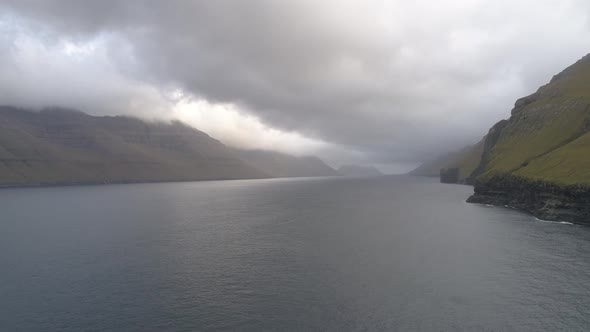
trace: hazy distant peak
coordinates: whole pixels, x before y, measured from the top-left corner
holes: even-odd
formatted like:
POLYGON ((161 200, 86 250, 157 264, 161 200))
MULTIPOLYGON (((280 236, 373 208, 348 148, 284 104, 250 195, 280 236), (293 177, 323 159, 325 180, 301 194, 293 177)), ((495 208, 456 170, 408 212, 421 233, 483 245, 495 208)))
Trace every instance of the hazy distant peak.
POLYGON ((339 173, 346 176, 375 176, 384 175, 381 171, 374 166, 347 165, 342 165, 338 170, 339 173))
POLYGON ((332 168, 316 156, 303 156, 299 157, 280 152, 256 149, 257 150, 248 150, 234 149, 237 155, 245 162, 269 174, 274 177, 305 177, 328 176, 334 176, 339 175, 337 171, 332 168))

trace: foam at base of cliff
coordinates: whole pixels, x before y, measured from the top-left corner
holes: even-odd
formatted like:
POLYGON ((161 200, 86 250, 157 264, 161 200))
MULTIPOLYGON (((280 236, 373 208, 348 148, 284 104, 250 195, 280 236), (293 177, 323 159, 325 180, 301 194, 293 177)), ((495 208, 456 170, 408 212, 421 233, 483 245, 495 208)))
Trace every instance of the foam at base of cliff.
POLYGON ((507 174, 502 175, 495 175, 484 182, 478 181, 475 186, 475 194, 468 198, 467 202, 510 207, 528 212, 541 219, 568 222, 582 224, 590 224, 590 186, 580 185, 560 185, 541 180, 533 180, 528 178, 507 174))

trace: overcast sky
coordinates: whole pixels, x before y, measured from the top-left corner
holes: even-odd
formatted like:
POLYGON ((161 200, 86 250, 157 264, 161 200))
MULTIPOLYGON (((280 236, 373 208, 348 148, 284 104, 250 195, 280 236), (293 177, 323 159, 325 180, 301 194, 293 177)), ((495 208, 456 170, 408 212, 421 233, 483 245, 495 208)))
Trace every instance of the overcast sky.
POLYGON ((452 0, 448 1, 308 0, 210 0, 206 1, 110 0, 0 0, 0 103, 35 108, 52 105, 76 108, 92 114, 126 114, 159 119, 179 118, 231 145, 279 150, 299 154, 314 153, 335 165, 348 162, 383 165, 392 170, 401 170, 445 152, 478 141, 496 121, 507 117, 516 98, 532 93, 554 75, 590 51, 590 0, 452 0))

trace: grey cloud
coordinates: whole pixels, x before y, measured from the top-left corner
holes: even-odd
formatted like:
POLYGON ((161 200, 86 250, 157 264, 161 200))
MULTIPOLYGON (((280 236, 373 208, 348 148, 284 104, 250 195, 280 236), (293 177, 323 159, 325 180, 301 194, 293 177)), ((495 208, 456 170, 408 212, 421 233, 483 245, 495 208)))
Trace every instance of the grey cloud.
POLYGON ((127 43, 132 56, 114 49, 110 57, 119 71, 138 81, 164 87, 176 86, 210 101, 237 103, 273 127, 295 131, 365 153, 366 157, 380 162, 399 161, 419 161, 460 145, 474 143, 494 121, 507 116, 513 101, 536 88, 562 68, 590 51, 589 32, 590 3, 586 1, 454 1, 443 2, 421 1, 275 1, 271 0, 163 1, 117 1, 16 0, 1 2, 0 10, 33 24, 42 25, 49 33, 79 40, 90 39, 100 35, 114 35, 127 43))

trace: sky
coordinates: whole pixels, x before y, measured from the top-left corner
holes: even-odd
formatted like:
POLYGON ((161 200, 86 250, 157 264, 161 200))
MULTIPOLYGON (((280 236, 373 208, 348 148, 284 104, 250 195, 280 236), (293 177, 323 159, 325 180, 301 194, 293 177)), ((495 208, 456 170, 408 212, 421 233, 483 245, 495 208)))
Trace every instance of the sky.
POLYGON ((530 93, 590 51, 590 0, 466 0, 432 1, 376 0, 217 0, 213 1, 153 0, 0 0, 0 104, 37 109, 51 105, 78 109, 94 115, 128 115, 157 120, 180 119, 231 146, 274 150, 300 155, 315 154, 334 166, 351 163, 377 165, 389 172, 400 172, 439 155, 477 142, 497 120, 508 117, 515 100, 530 93))

